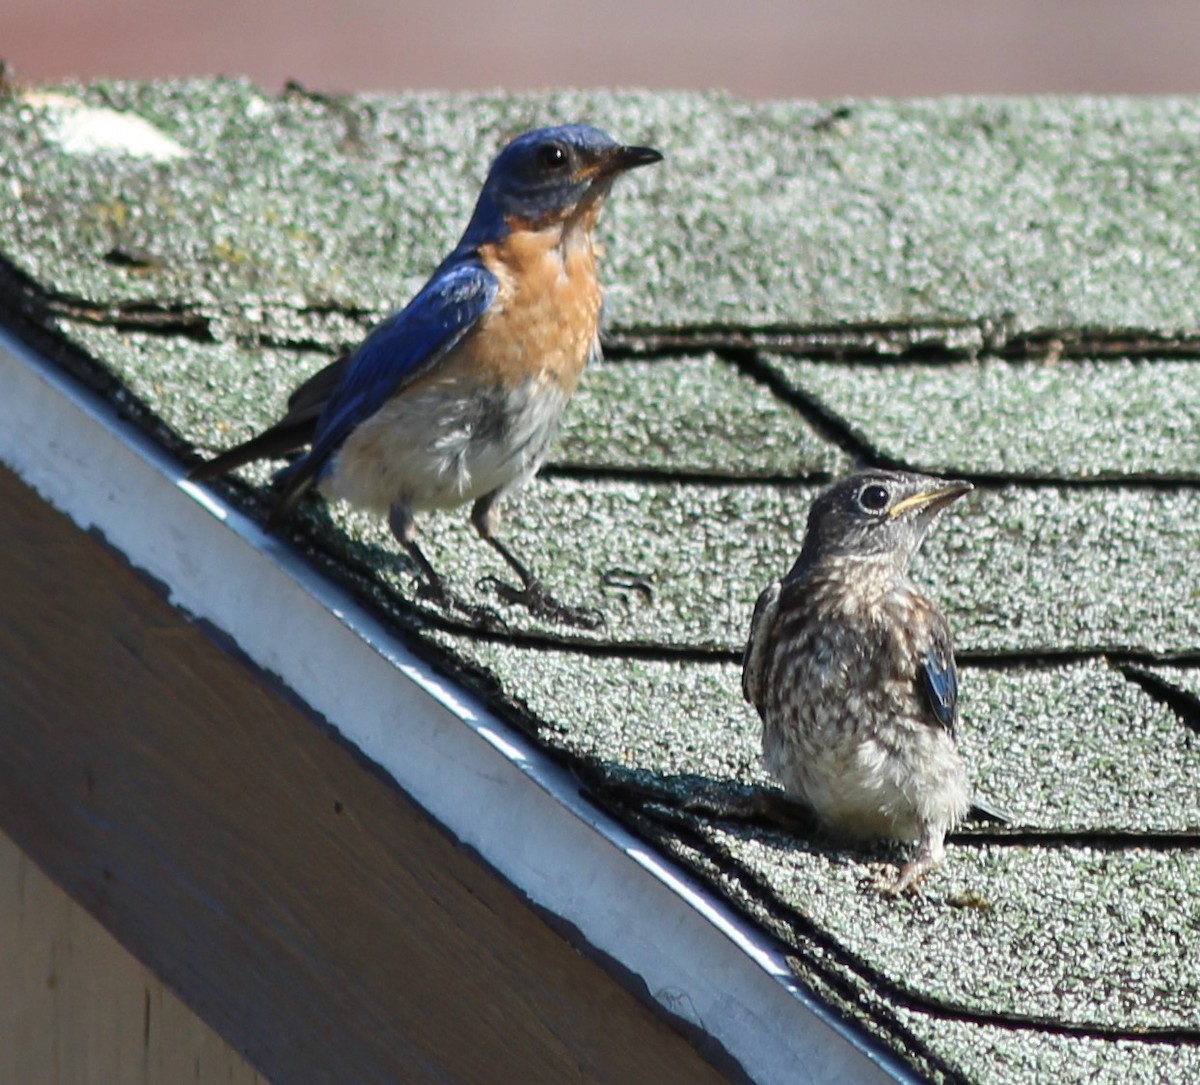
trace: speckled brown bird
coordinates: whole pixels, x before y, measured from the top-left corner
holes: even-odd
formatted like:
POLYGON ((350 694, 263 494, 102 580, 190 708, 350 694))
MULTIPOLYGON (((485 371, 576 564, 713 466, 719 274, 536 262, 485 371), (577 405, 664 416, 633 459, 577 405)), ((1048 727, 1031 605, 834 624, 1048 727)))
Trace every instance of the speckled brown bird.
POLYGON ((850 838, 887 838, 917 842, 916 855, 883 887, 896 894, 912 887, 943 859, 945 834, 965 816, 970 806, 966 769, 956 741, 958 725, 957 680, 950 630, 944 616, 908 576, 909 564, 941 510, 974 488, 969 483, 904 472, 867 470, 837 482, 819 494, 811 507, 802 552, 789 573, 762 593, 755 609, 743 662, 743 693, 763 718, 763 763, 791 796, 810 808, 833 833, 850 838))

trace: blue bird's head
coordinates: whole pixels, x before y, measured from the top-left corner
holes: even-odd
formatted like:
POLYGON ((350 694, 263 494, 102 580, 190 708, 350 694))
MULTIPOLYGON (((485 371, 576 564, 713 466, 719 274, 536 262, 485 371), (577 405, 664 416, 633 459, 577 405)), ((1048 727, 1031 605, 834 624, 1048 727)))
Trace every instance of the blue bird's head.
POLYGON ((540 229, 592 211, 591 222, 613 181, 621 172, 660 161, 663 154, 652 148, 619 144, 603 131, 587 125, 573 124, 532 130, 513 139, 494 160, 464 239, 481 241, 513 228, 540 229))

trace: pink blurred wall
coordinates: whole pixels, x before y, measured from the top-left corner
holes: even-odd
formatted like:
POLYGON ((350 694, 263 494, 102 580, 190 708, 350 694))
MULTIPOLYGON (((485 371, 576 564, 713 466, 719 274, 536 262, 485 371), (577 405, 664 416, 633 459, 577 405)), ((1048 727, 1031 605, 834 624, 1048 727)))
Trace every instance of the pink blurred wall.
POLYGON ((575 3, 565 0, 190 0, 0 0, 0 55, 19 76, 32 81, 105 75, 140 78, 213 73, 247 75, 271 90, 291 78, 319 90, 521 87, 576 85, 721 88, 750 97, 806 97, 994 92, 1195 92, 1200 90, 1200 4, 1193 0, 790 0, 663 0, 575 3))

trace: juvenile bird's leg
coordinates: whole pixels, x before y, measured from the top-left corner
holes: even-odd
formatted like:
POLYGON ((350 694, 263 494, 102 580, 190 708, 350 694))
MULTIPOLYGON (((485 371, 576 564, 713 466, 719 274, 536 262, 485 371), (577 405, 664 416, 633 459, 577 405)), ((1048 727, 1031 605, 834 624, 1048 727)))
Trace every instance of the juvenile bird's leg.
POLYGON ((522 581, 520 590, 492 576, 484 577, 480 583, 488 583, 506 601, 525 606, 534 616, 549 618, 566 624, 588 629, 599 629, 604 623, 603 614, 591 608, 578 608, 561 603, 552 596, 532 573, 494 533, 499 523, 498 490, 477 499, 472 509, 471 520, 482 539, 492 546, 522 581))
MULTIPOLYGON (((926 824, 922 829, 917 854, 892 877, 882 873, 873 886, 887 896, 899 896, 906 892, 915 892, 927 874, 940 864, 944 857, 945 851, 944 846, 945 826, 926 824)), ((889 867, 889 871, 895 871, 895 867, 889 867)))
POLYGON ((450 590, 416 543, 416 533, 414 520, 406 504, 398 502, 390 507, 388 521, 392 533, 405 549, 422 574, 423 582, 418 593, 419 597, 428 599, 447 609, 457 610, 483 625, 490 627, 503 626, 503 621, 495 611, 488 607, 468 603, 450 590))

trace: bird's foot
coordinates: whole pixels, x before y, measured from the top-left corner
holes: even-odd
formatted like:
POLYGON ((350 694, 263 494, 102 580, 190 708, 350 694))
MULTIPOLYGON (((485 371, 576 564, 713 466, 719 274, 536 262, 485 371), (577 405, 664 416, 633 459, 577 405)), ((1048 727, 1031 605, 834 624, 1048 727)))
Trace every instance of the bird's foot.
POLYGON ((606 624, 603 614, 594 608, 574 607, 556 600, 535 578, 528 579, 520 589, 494 576, 489 575, 481 578, 477 585, 482 590, 490 588, 506 602, 525 607, 533 616, 588 630, 600 629, 606 624))
POLYGON ((860 881, 860 888, 887 897, 899 897, 902 891, 901 884, 901 870, 893 863, 871 863, 868 868, 868 873, 860 881))
POLYGON ((430 602, 442 609, 460 614, 482 629, 493 631, 506 629, 507 625, 502 616, 492 607, 467 601, 448 589, 439 579, 435 584, 425 580, 416 593, 419 599, 430 602))
POLYGON ((491 631, 503 630, 508 627, 499 613, 490 607, 465 600, 450 589, 425 556, 411 535, 411 518, 405 505, 394 506, 388 518, 394 535, 402 544, 416 568, 419 582, 416 598, 432 603, 443 610, 455 612, 464 616, 481 629, 491 631))
POLYGON ((905 894, 918 895, 921 884, 930 871, 937 865, 930 855, 921 854, 899 868, 890 863, 872 864, 871 873, 863 882, 864 887, 887 897, 898 898, 905 894))

